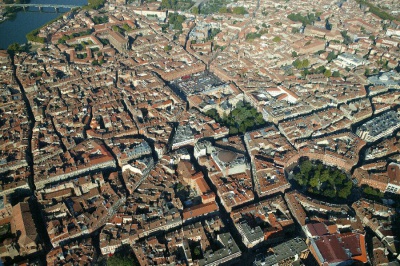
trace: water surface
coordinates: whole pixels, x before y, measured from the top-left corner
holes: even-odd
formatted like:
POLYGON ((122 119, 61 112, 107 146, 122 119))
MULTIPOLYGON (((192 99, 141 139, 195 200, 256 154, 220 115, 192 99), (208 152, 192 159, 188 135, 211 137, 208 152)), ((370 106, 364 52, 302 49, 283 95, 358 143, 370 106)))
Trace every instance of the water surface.
MULTIPOLYGON (((55 12, 54 8, 43 8, 42 12, 39 12, 37 7, 30 7, 32 8, 17 13, 15 19, 11 20, 4 21, 3 23, 0 23, 0 49, 6 49, 10 44, 15 42, 23 44, 27 42, 26 34, 35 29, 40 27, 55 18, 61 15, 65 12, 69 11, 69 9, 59 9, 58 13, 55 12)), ((77 5, 82 6, 87 4, 87 0, 31 0, 30 3, 33 4, 37 3, 44 4, 58 4, 77 5)))

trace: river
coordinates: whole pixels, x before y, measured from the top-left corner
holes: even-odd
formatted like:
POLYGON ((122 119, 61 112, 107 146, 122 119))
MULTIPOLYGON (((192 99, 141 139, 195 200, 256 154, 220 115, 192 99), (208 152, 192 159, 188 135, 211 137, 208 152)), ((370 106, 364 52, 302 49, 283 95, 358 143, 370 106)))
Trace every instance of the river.
MULTIPOLYGON (((32 7, 26 11, 22 11, 17 13, 15 18, 11 20, 4 21, 3 23, 0 23, 0 49, 6 49, 10 44, 15 42, 23 44, 27 42, 26 34, 35 29, 40 27, 48 22, 53 19, 61 15, 65 12, 69 11, 69 9, 64 9, 60 8, 58 13, 55 12, 54 8, 43 8, 42 12, 39 12, 37 7, 32 7)), ((58 4, 77 5, 82 6, 87 4, 87 0, 69 0, 65 1, 61 0, 31 0, 29 4, 58 4)))

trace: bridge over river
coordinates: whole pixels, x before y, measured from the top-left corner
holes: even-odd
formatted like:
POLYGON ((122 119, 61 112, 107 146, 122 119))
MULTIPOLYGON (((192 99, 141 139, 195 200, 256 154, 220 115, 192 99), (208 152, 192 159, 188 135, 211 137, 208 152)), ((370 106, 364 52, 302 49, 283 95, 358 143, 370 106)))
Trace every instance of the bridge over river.
POLYGON ((75 5, 56 4, 0 4, 0 7, 21 7, 25 10, 27 8, 32 7, 36 7, 40 10, 38 11, 42 11, 43 8, 54 8, 56 11, 57 12, 59 8, 70 9, 77 8, 81 6, 75 5))

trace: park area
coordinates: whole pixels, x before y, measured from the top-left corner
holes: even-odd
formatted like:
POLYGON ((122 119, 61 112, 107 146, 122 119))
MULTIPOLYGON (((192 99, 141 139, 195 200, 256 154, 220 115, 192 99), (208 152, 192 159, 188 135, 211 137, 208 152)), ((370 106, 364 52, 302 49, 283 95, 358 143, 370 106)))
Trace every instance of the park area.
POLYGON ((301 160, 298 166, 294 168, 293 173, 293 179, 296 183, 299 186, 305 191, 310 193, 332 199, 337 198, 343 199, 347 199, 350 195, 353 187, 352 181, 347 177, 346 173, 332 167, 329 167, 318 161, 312 161, 308 160, 301 160))

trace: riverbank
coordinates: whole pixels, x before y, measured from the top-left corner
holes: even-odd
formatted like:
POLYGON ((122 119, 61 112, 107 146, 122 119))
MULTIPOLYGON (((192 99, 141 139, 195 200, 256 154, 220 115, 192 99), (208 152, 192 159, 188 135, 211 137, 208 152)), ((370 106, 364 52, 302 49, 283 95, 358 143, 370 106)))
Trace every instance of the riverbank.
MULTIPOLYGON (((46 9, 39 13, 35 7, 31 10, 26 8, 26 11, 21 10, 22 12, 17 11, 12 19, 7 18, 0 23, 0 36, 5 36, 0 39, 0 49, 7 49, 10 44, 15 43, 23 44, 29 42, 33 44, 43 45, 46 42, 45 37, 47 36, 38 37, 39 30, 63 17, 60 17, 71 10, 60 8, 59 13, 46 11, 54 11, 54 9, 48 10, 46 9)), ((47 4, 59 4, 58 0, 30 0, 30 4, 43 4, 44 2, 47 4)), ((69 0, 69 4, 79 6, 87 5, 87 0, 69 0)))
POLYGON ((15 19, 18 12, 23 10, 23 8, 21 7, 7 7, 3 9, 0 11, 1 17, 2 15, 2 20, 0 20, 0 24, 8 20, 10 20, 15 19))
MULTIPOLYGON (((21 7, 17 7, 14 6, 10 7, 4 7, 0 9, 0 17, 1 17, 4 19, 0 21, 0 23, 6 22, 4 21, 15 19, 18 12, 22 11, 24 9, 21 7)), ((3 3, 6 4, 29 4, 30 2, 30 0, 4 0, 3 3)))
MULTIPOLYGON (((43 25, 37 28, 26 34, 26 39, 33 45, 39 45, 39 46, 45 43, 47 38, 38 36, 39 33, 42 28, 47 26, 61 19, 65 14, 64 12, 63 14, 61 14, 57 17, 49 21, 43 25)), ((65 13, 77 13, 82 8, 75 8, 65 13)))
MULTIPOLYGON (((26 38, 29 42, 37 44, 43 44, 46 42, 46 38, 37 36, 42 28, 55 22, 62 18, 64 14, 62 14, 57 17, 49 21, 43 25, 37 28, 26 34, 26 38)), ((79 10, 79 8, 78 8, 71 11, 69 12, 74 12, 75 10, 79 10)))

